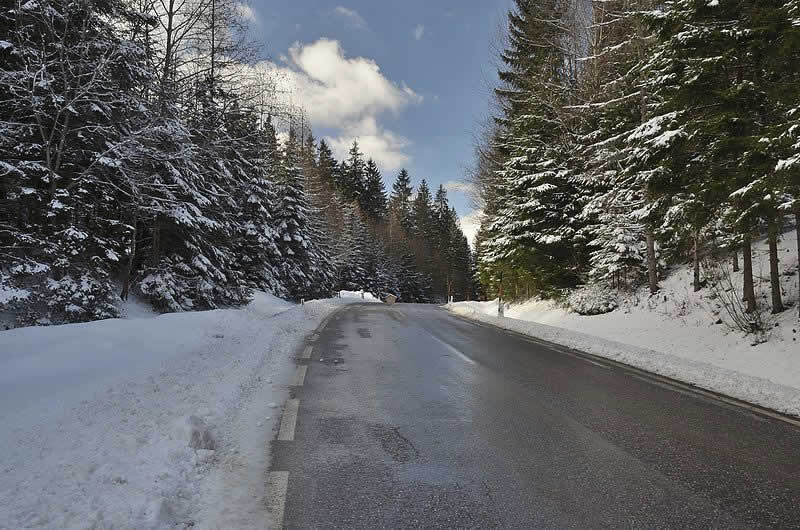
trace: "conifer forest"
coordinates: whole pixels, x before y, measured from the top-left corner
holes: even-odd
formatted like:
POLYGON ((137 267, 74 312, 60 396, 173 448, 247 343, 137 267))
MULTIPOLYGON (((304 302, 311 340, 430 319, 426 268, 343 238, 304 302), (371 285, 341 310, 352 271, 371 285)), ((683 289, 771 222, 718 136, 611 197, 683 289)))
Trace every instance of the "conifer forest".
POLYGON ((29 0, 8 0, 0 12, 0 283, 6 292, 25 294, 7 299, 3 307, 21 325, 87 321, 118 316, 118 302, 134 293, 162 312, 241 306, 259 289, 293 301, 330 297, 337 289, 362 290, 380 297, 392 293, 403 301, 430 302, 472 297, 472 254, 443 187, 432 191, 423 178, 415 188, 407 171, 400 171, 387 191, 378 165, 354 142, 346 160, 336 160, 325 139, 315 140, 300 105, 283 103, 271 73, 253 67, 258 50, 246 39, 241 3, 230 0, 29 0))
POLYGON ((695 292, 705 287, 710 270, 721 265, 743 273, 743 284, 733 286, 743 304, 742 313, 753 313, 759 305, 777 314, 785 309, 778 264, 783 253, 781 241, 800 240, 800 2, 795 0, 735 1, 705 0, 615 0, 593 1, 517 0, 498 43, 499 82, 493 96, 493 117, 484 128, 471 172, 484 213, 476 249, 481 283, 493 297, 503 290, 506 298, 555 297, 577 286, 598 285, 625 291, 646 285, 655 294, 670 265, 693 263, 695 292), (769 244, 771 298, 764 300, 754 294, 752 259, 754 241, 766 238, 769 244))

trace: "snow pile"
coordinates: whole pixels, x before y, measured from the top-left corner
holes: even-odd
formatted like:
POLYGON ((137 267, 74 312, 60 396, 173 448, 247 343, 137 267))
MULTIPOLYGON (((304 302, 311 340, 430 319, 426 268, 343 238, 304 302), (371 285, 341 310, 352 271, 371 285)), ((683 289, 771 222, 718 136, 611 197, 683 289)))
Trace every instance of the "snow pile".
POLYGON ((578 290, 570 295, 567 300, 568 305, 571 310, 581 315, 596 315, 608 313, 614 310, 618 307, 618 301, 616 293, 607 290, 598 285, 594 285, 586 288, 578 290))
POLYGON ((301 345, 301 340, 345 300, 313 301, 299 307, 262 293, 247 308, 164 315, 152 318, 114 319, 81 324, 13 329, 0 334, 0 528, 239 528, 262 527, 265 521, 264 478, 269 462, 268 448, 280 411, 268 408, 268 402, 284 402, 293 371, 291 356, 301 345))
MULTIPOLYGON (((659 296, 649 297, 644 290, 619 301, 620 307, 611 313, 585 317, 551 301, 534 300, 508 306, 503 319, 497 319, 497 301, 451 303, 448 308, 459 314, 625 363, 786 413, 800 416, 800 331, 796 304, 778 316, 765 315, 768 330, 766 342, 754 345, 754 337, 735 330, 725 324, 728 318, 709 288, 693 293, 691 267, 677 269, 662 282, 659 296)), ((788 236, 784 243, 786 251, 781 253, 781 267, 784 279, 785 301, 797 304, 798 282, 795 244, 788 236)), ((765 308, 769 307, 769 267, 766 249, 763 243, 754 248, 754 274, 758 278, 757 295, 765 308)), ((736 285, 741 285, 741 275, 737 273, 733 279, 736 285)))
MULTIPOLYGON (((155 311, 150 303, 139 298, 135 294, 131 294, 127 301, 119 301, 118 304, 119 314, 121 318, 129 319, 134 318, 153 318, 158 316, 162 313, 155 311)), ((254 297, 257 298, 263 295, 268 296, 272 296, 261 292, 254 293, 254 297)))
POLYGON ((354 299, 352 298, 362 299, 363 294, 363 301, 374 302, 380 302, 380 300, 371 293, 362 291, 349 291, 343 290, 339 292, 341 299, 354 299))

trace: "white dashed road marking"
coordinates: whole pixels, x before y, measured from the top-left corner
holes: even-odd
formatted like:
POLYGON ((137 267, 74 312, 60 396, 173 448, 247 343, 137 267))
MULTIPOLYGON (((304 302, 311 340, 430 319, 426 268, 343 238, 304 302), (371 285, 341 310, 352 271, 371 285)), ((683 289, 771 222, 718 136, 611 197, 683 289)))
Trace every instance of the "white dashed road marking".
POLYGON ((269 482, 268 486, 269 494, 269 510, 271 515, 272 523, 271 528, 275 529, 279 529, 283 528, 284 514, 285 504, 288 487, 289 472, 285 471, 269 472, 269 482))
POLYGON ((303 386, 306 373, 307 369, 307 365, 302 365, 297 366, 293 386, 303 386))
POLYGON ((302 357, 304 359, 309 359, 311 356, 313 348, 310 344, 309 346, 307 346, 303 352, 302 357))
POLYGON ((299 399, 289 399, 286 403, 281 422, 278 438, 279 441, 293 441, 294 439, 296 422, 299 406, 299 399))

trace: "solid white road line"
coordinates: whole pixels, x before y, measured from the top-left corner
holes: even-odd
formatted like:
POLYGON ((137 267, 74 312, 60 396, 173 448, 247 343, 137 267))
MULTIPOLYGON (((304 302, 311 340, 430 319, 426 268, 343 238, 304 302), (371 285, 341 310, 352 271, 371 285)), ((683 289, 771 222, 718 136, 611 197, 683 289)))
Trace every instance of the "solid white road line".
POLYGON ((307 346, 303 352, 302 357, 304 359, 310 359, 312 352, 313 348, 311 345, 307 346))
POLYGON ((605 369, 610 370, 609 366, 593 360, 584 358, 583 360, 586 362, 605 369))
POLYGON ((473 365, 478 363, 461 352, 457 349, 446 342, 433 335, 431 335, 435 340, 443 345, 451 352, 455 354, 460 358, 466 362, 473 365))
POLYGON ((293 386, 303 386, 306 373, 307 369, 307 365, 298 365, 296 371, 293 386))
POLYGON ((278 438, 279 441, 293 441, 294 439, 296 422, 299 406, 299 399, 289 399, 286 403, 281 422, 278 438))
POLYGON ((269 481, 268 485, 269 495, 269 504, 268 508, 271 515, 271 528, 275 529, 279 529, 283 528, 285 504, 288 487, 289 472, 285 471, 269 472, 269 481))

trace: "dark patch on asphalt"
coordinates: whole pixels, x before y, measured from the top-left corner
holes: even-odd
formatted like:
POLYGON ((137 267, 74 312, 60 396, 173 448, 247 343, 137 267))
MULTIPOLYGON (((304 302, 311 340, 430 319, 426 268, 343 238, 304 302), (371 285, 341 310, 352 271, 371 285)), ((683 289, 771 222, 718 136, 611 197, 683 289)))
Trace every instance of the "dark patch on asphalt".
POLYGON ((480 483, 474 485, 449 482, 434 484, 424 482, 399 480, 389 467, 365 460, 357 459, 351 462, 327 466, 317 469, 314 482, 307 485, 305 502, 300 502, 300 498, 290 496, 287 500, 287 513, 296 516, 300 515, 303 523, 289 518, 285 528, 395 529, 490 529, 503 527, 496 509, 486 496, 480 483))
POLYGON ((413 443, 400 433, 399 428, 376 424, 372 424, 369 428, 371 435, 379 441, 384 451, 389 454, 394 461, 400 463, 407 463, 417 459, 420 455, 413 443))
POLYGON ((347 417, 338 417, 336 418, 321 418, 317 419, 317 428, 321 441, 328 443, 341 445, 351 443, 353 438, 353 418, 347 417))
POLYGON ((371 338, 371 334, 368 328, 358 328, 357 331, 360 337, 363 338, 371 338))
POLYGON ((421 502, 409 503, 405 511, 410 517, 406 521, 409 528, 417 528, 421 526, 428 528, 478 528, 482 529, 491 528, 500 528, 501 525, 490 504, 459 484, 451 484, 436 486, 422 483, 412 485, 415 490, 425 492, 421 502))

